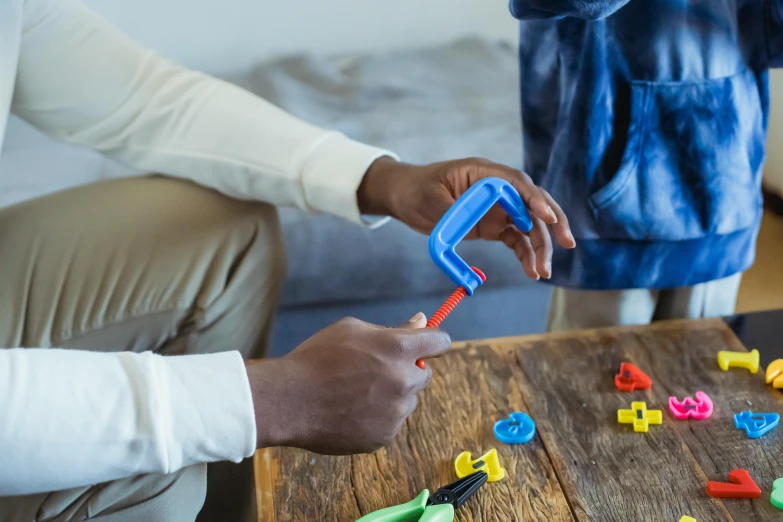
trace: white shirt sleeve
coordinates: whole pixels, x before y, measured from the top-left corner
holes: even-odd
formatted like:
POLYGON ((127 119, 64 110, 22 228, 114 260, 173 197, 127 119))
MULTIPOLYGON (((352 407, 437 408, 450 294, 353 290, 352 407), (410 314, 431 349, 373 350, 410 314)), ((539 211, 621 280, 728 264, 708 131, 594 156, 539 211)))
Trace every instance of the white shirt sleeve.
MULTIPOLYGON (((185 69, 130 40, 77 0, 25 0, 21 43, 12 111, 53 137, 100 151, 142 170, 185 178, 233 197, 332 213, 357 222, 361 221, 355 194, 367 167, 379 157, 389 153, 302 122, 261 99, 231 84, 185 69)), ((252 402, 244 365, 238 353, 175 357, 126 353, 100 354, 66 350, 0 349, 0 495, 18 495, 82 486, 147 472, 167 473, 195 463, 222 460, 238 461, 253 454, 256 436, 252 402)))
POLYGON ((169 473, 191 464, 223 460, 238 461, 253 454, 257 442, 251 394, 243 361, 238 351, 209 355, 163 357, 150 353, 102 353, 49 349, 0 349, 0 496, 19 495, 83 486, 144 473, 169 473))
POLYGON ((306 210, 326 212, 361 222, 355 193, 369 165, 380 156, 393 154, 351 140, 339 133, 327 131, 300 121, 253 94, 213 77, 186 69, 136 44, 78 0, 26 0, 20 55, 12 111, 55 138, 93 148, 141 170, 185 178, 237 198, 263 201, 278 205, 294 205, 306 210))

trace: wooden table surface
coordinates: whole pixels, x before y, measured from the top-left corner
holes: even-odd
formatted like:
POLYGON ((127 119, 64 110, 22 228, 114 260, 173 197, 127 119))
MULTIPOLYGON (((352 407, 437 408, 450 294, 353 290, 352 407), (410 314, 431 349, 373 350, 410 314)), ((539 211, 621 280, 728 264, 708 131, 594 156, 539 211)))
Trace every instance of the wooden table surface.
POLYGON ((641 327, 607 329, 474 342, 455 347, 447 356, 432 362, 434 377, 430 388, 421 395, 419 407, 391 446, 368 456, 324 457, 298 450, 280 448, 258 451, 255 462, 258 509, 261 521, 352 521, 371 511, 409 501, 425 488, 435 489, 455 480, 453 461, 461 451, 470 451, 475 458, 495 447, 508 474, 501 482, 488 483, 456 513, 458 521, 558 521, 677 522, 685 514, 701 522, 783 520, 783 512, 774 508, 769 501, 772 481, 783 476, 783 426, 754 441, 733 425, 733 414, 746 410, 783 413, 783 394, 765 385, 763 370, 754 375, 743 369, 720 372, 715 359, 719 350, 745 351, 744 346, 722 320, 668 322, 641 327), (729 470, 747 468, 763 492, 759 500, 710 499, 704 491, 708 480, 726 481, 729 470), (496 441, 492 431, 493 423, 515 411, 527 412, 537 423, 538 434, 530 443, 513 447, 496 441), (705 391, 715 402, 713 417, 703 421, 676 421, 668 410, 668 396, 681 398, 705 391), (629 408, 633 400, 645 400, 650 408, 664 410, 664 423, 644 435, 616 422, 618 408, 629 408), (623 360, 636 364, 654 380, 650 391, 619 393, 612 380, 623 360))

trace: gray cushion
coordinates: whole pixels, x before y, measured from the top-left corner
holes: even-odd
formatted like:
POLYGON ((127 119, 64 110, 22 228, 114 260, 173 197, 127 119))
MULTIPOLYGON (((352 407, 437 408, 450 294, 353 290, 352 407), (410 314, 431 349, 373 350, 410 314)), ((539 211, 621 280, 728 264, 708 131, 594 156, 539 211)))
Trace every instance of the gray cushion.
MULTIPOLYGON (((415 233, 399 222, 393 222, 377 230, 368 230, 348 224, 329 215, 316 218, 302 214, 292 215, 286 211, 285 239, 287 247, 289 272, 283 298, 283 306, 289 306, 339 301, 384 299, 447 292, 454 289, 454 284, 430 261, 426 236, 415 233)), ((467 262, 480 268, 488 275, 487 287, 493 287, 523 284, 528 281, 513 253, 502 244, 479 241, 470 241, 460 245, 458 252, 467 262)))

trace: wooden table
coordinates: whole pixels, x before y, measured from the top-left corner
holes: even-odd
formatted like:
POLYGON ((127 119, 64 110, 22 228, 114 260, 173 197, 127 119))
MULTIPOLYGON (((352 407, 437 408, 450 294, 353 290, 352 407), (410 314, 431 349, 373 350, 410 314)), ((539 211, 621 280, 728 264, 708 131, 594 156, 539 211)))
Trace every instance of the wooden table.
POLYGON ((431 363, 435 374, 430 388, 420 396, 420 406, 391 446, 368 456, 324 457, 293 449, 269 449, 255 455, 257 498, 261 521, 352 521, 376 509, 409 501, 426 487, 431 490, 454 480, 453 461, 463 449, 477 456, 496 447, 508 476, 502 481, 488 484, 456 514, 459 521, 558 521, 677 522, 685 514, 701 522, 783 521, 783 512, 774 508, 769 500, 772 481, 783 476, 783 426, 754 441, 733 425, 733 414, 746 410, 783 413, 783 395, 764 384, 763 370, 754 375, 745 370, 720 371, 715 360, 718 350, 745 351, 745 347, 722 320, 668 322, 642 327, 608 329, 474 342, 456 346, 448 356, 431 363), (759 500, 715 500, 705 494, 707 480, 726 481, 730 469, 747 468, 764 493, 759 500), (492 424, 515 410, 528 412, 538 425, 535 440, 520 446, 503 445, 493 437, 492 424), (676 421, 667 409, 668 396, 692 396, 698 389, 707 392, 716 404, 713 416, 705 421, 676 421), (630 407, 631 400, 646 400, 648 407, 664 410, 664 425, 651 426, 648 434, 634 433, 629 426, 617 424, 617 409, 630 407), (654 379, 652 390, 622 394, 614 388, 613 377, 622 361, 632 361, 654 379))

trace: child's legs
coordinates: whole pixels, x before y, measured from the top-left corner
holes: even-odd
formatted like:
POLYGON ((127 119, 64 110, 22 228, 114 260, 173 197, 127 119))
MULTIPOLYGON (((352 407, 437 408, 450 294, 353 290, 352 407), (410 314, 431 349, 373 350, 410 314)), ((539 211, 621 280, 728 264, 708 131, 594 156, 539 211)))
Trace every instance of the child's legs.
POLYGON ((554 289, 549 312, 548 331, 563 331, 576 329, 623 325, 647 324, 655 320, 709 317, 729 315, 734 312, 741 274, 737 274, 726 278, 689 287, 661 290, 636 289, 611 291, 573 289, 558 287, 554 289))
POLYGON ((653 320, 660 320, 686 318, 716 317, 731 315, 735 312, 736 301, 742 275, 741 273, 729 277, 705 283, 691 287, 685 287, 662 291, 659 298, 653 320))
POLYGON ((659 292, 654 290, 637 289, 613 291, 593 290, 583 290, 560 287, 555 287, 550 305, 548 321, 548 330, 553 332, 618 325, 646 324, 652 321, 655 311, 659 292))

